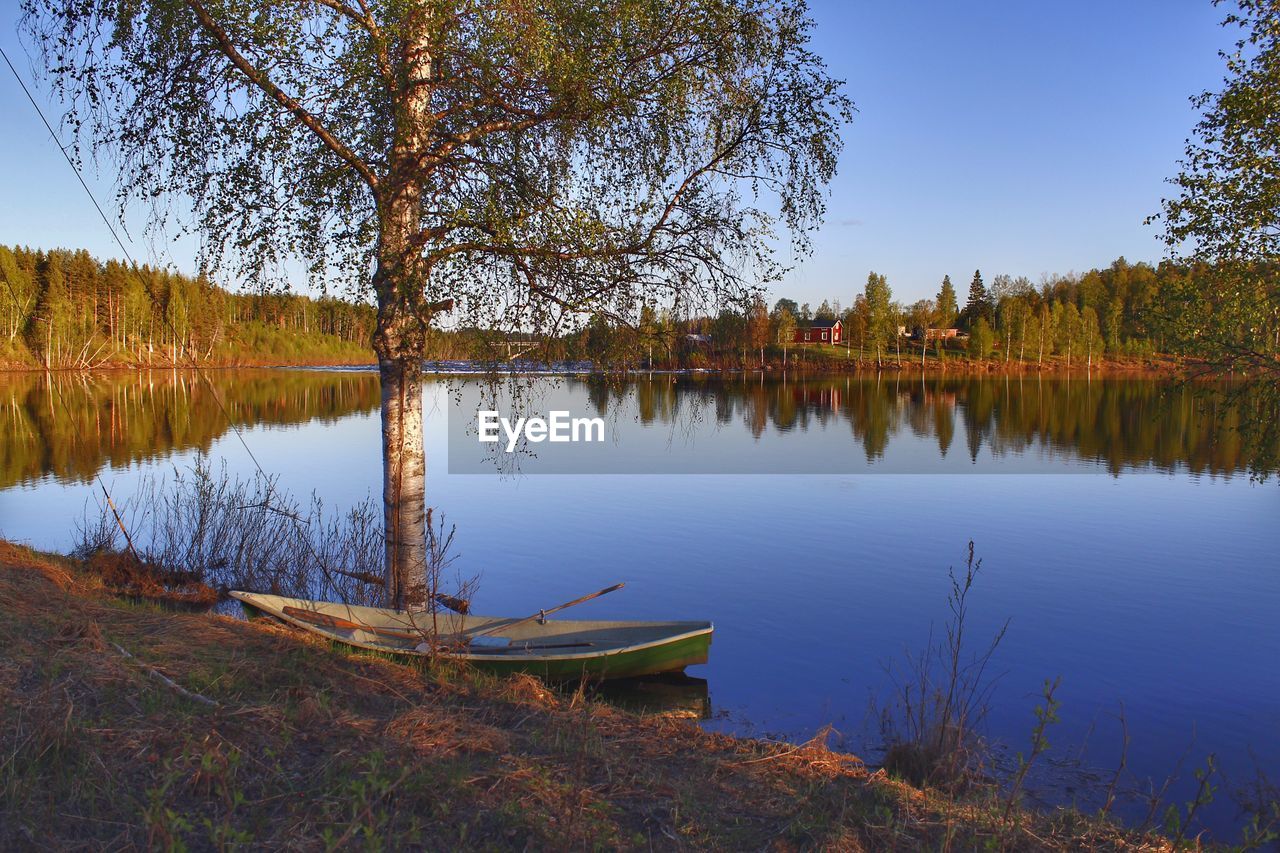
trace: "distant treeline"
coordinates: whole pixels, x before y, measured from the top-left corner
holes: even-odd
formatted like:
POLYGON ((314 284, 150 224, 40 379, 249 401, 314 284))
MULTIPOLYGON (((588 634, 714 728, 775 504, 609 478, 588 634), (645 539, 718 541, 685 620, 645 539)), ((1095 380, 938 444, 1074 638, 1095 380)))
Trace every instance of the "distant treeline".
POLYGON ((146 266, 130 266, 115 260, 99 262, 86 251, 44 250, 0 246, 0 364, 71 368, 117 365, 288 363, 372 361, 369 347, 375 320, 373 307, 337 299, 281 294, 241 294, 229 292, 203 277, 191 277, 146 266))
POLYGON ((1073 366, 1097 363, 1102 358, 1197 355, 1210 330, 1216 340, 1234 340, 1274 356, 1280 352, 1280 315, 1268 307, 1274 275, 1253 269, 1239 287, 1223 285, 1226 274, 1205 265, 1129 263, 1122 257, 1107 267, 1078 274, 1043 276, 1037 285, 1025 276, 994 275, 989 286, 978 270, 969 282, 967 297, 962 304, 948 275, 943 278, 936 296, 906 305, 894 300, 888 279, 874 272, 847 308, 835 299, 813 307, 782 297, 770 308, 761 298, 743 309, 683 317, 647 306, 640 308, 638 322, 619 323, 597 315, 581 330, 552 342, 552 356, 601 362, 694 367, 749 367, 786 361, 796 348, 792 343, 795 330, 816 322, 842 320, 845 355, 828 346, 806 346, 805 355, 873 361, 952 357, 1073 366), (1214 295, 1226 291, 1251 303, 1218 311, 1214 295), (958 337, 946 338, 947 329, 956 329, 958 337), (1220 328, 1225 321, 1240 327, 1220 328))
MULTIPOLYGON (((933 363, 953 357, 1037 365, 1092 366, 1102 359, 1197 355, 1204 341, 1235 343, 1274 358, 1280 353, 1280 314, 1271 307, 1274 276, 1253 271, 1238 283, 1214 268, 1167 262, 1130 264, 1122 257, 1107 267, 1080 274, 1043 276, 1037 285, 1026 277, 995 275, 988 286, 980 271, 973 273, 963 305, 948 275, 943 277, 936 297, 905 305, 895 300, 887 277, 873 273, 848 307, 833 299, 814 307, 781 297, 770 308, 763 298, 713 313, 681 311, 645 304, 630 317, 590 315, 568 333, 537 336, 468 327, 460 317, 452 329, 430 331, 428 358, 503 362, 516 357, 549 362, 578 361, 616 368, 755 368, 796 358, 795 329, 817 322, 843 321, 843 345, 805 346, 801 358, 818 369, 909 360, 933 363)), ((371 362, 375 312, 371 305, 329 297, 229 292, 206 279, 113 261, 99 262, 84 251, 38 251, 0 246, 0 364, 82 369, 102 365, 278 364, 371 362)))

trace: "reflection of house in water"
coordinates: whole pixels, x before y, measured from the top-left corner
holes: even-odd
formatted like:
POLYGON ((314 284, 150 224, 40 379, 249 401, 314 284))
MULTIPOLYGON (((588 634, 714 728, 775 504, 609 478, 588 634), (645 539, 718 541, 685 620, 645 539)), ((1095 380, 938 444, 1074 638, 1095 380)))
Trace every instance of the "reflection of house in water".
MULTIPOLYGON (((923 402, 928 405, 933 406, 944 406, 949 409, 953 409, 957 406, 958 396, 955 390, 950 388, 925 388, 923 392, 923 402)), ((912 397, 915 400, 917 395, 913 393, 912 397)))
POLYGON ((839 412, 842 401, 842 388, 835 386, 816 386, 806 383, 800 383, 792 386, 792 394, 794 402, 800 407, 822 411, 839 412))

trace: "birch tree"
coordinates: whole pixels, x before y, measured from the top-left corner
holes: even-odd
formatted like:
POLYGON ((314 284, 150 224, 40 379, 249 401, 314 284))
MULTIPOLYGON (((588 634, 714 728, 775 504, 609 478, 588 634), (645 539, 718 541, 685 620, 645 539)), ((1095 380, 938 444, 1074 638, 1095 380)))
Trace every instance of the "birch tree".
POLYGON ((282 280, 282 268, 301 265, 315 284, 348 286, 376 300, 378 323, 372 342, 381 374, 387 597, 395 605, 425 565, 425 506, 421 366, 428 329, 454 305, 469 325, 536 332, 597 314, 632 323, 640 301, 738 298, 777 279, 788 245, 807 253, 807 233, 821 218, 851 105, 808 44, 811 22, 804 0, 548 0, 539 4, 496 0, 24 0, 25 28, 68 112, 63 125, 77 132, 76 156, 108 154, 118 166, 121 209, 135 200, 156 207, 156 225, 176 224, 201 235, 201 267, 255 283, 282 280))
POLYGON ((776 341, 783 348, 783 366, 786 366, 789 347, 794 339, 797 326, 796 319, 790 311, 784 307, 777 314, 774 320, 776 341))
POLYGON ((1231 47, 1220 52, 1226 71, 1220 90, 1203 92, 1190 99, 1202 116, 1186 141, 1178 175, 1170 179, 1177 193, 1162 201, 1162 211, 1148 221, 1164 220, 1164 241, 1173 255, 1186 255, 1209 266, 1211 274, 1194 275, 1163 294, 1158 323, 1164 336, 1179 348, 1193 352, 1222 369, 1280 375, 1280 221, 1280 125, 1276 120, 1280 81, 1280 0, 1239 0, 1228 5, 1223 24, 1237 35, 1231 47))
POLYGON ((896 326, 891 299, 892 295, 886 276, 873 272, 869 273, 864 293, 867 311, 867 333, 875 344, 877 368, 883 365, 882 351, 892 332, 896 335, 896 326))
POLYGON ((770 329, 770 317, 765 303, 761 297, 757 295, 752 301, 748 314, 747 325, 747 334, 751 347, 759 351, 761 368, 765 368, 765 348, 768 342, 770 329))

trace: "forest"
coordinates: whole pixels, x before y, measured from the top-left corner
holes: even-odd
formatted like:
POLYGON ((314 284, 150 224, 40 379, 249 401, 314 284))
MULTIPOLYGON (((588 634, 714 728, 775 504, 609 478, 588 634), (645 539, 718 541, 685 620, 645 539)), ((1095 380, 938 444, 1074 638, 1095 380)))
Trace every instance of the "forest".
POLYGON ((368 347, 375 320, 372 307, 334 298, 268 293, 233 293, 202 276, 192 277, 144 265, 134 266, 111 260, 102 263, 83 250, 43 251, 0 245, 0 365, 54 369, 126 366, 347 363, 373 361, 368 347))
MULTIPOLYGON (((972 275, 963 304, 949 276, 943 276, 935 297, 906 304, 895 300, 888 278, 873 272, 846 307, 836 298, 814 307, 783 297, 770 308, 761 295, 745 305, 706 312, 639 304, 633 316, 585 314, 571 330, 524 347, 509 346, 519 333, 456 326, 429 334, 427 358, 502 362, 514 357, 624 368, 752 368, 793 364, 798 348, 791 343, 795 329, 813 321, 843 321, 843 347, 806 345, 800 353, 807 366, 826 367, 960 359, 1054 367, 1093 367, 1103 361, 1141 361, 1157 356, 1196 356, 1202 341, 1227 339, 1273 358, 1280 352, 1280 325, 1274 276, 1253 271, 1233 285, 1221 272, 1203 265, 1130 263, 1122 258, 1082 274, 1042 275, 1038 284, 1024 276, 994 275, 988 285, 980 270, 972 275), (1219 311, 1219 294, 1229 294, 1232 304, 1219 311), (935 331, 956 329, 954 338, 935 331), (1235 325, 1221 329, 1223 317, 1235 325)), ((369 304, 327 296, 230 291, 203 277, 97 259, 82 251, 0 248, 0 362, 4 366, 85 369, 103 366, 143 366, 370 363, 375 311, 369 304)))

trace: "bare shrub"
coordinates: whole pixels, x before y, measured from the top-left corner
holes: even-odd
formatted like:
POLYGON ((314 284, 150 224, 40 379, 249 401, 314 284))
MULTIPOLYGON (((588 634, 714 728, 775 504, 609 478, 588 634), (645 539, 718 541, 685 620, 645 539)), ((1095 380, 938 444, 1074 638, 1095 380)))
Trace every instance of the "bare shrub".
POLYGON ((980 652, 970 653, 968 642, 969 596, 983 562, 975 557, 974 543, 969 541, 965 572, 959 578, 952 567, 948 571, 951 584, 948 601, 950 616, 945 626, 945 640, 935 641, 932 628, 925 649, 917 654, 907 653, 904 670, 888 667, 896 692, 894 705, 881 711, 881 727, 887 749, 882 763, 886 771, 919 786, 961 788, 981 776, 986 751, 978 730, 997 679, 989 675, 987 666, 1008 629, 1008 620, 980 652))
POLYGON ((1238 806, 1240 815, 1245 821, 1241 839, 1241 850, 1261 849, 1280 840, 1280 786, 1273 782, 1261 768, 1255 768, 1254 777, 1243 787, 1235 791, 1233 798, 1238 806))
MULTIPOLYGON (((202 455, 190 470, 175 469, 171 478, 147 477, 135 493, 116 503, 142 562, 156 572, 225 590, 236 589, 347 603, 376 605, 383 603, 383 565, 385 552, 381 508, 368 497, 344 511, 330 510, 316 494, 302 502, 281 488, 275 478, 257 474, 247 479, 229 474, 225 462, 216 469, 202 455)), ((76 556, 89 561, 120 553, 123 535, 108 506, 88 506, 79 524, 76 556)), ((460 596, 445 596, 441 590, 441 572, 452 563, 453 529, 445 533, 442 523, 430 526, 429 560, 419 590, 459 603, 460 596)), ((424 603, 422 593, 416 603, 428 610, 437 606, 437 598, 424 603)), ((458 589, 471 589, 459 579, 458 589)))

